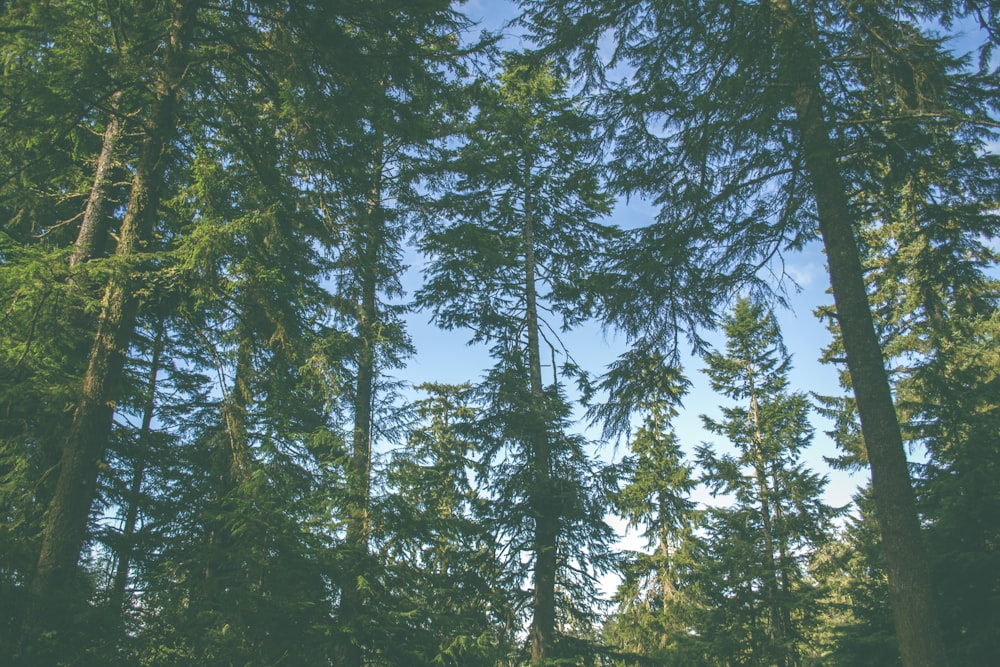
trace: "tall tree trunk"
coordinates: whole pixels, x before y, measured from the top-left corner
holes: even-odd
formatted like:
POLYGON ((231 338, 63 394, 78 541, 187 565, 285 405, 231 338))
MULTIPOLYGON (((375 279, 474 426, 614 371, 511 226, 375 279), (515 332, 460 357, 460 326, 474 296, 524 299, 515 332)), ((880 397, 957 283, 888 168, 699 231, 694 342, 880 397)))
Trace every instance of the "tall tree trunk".
POLYGON ((99 321, 82 384, 82 391, 64 442, 54 496, 49 507, 38 561, 32 584, 24 635, 29 642, 46 630, 58 630, 64 620, 60 612, 66 607, 65 592, 71 590, 81 549, 86 538, 89 513, 95 495, 99 468, 108 446, 115 397, 120 388, 126 353, 131 341, 138 307, 136 277, 128 259, 142 251, 150 236, 159 202, 164 172, 164 153, 175 132, 178 96, 186 65, 185 41, 196 12, 192 2, 175 4, 168 42, 155 85, 152 109, 144 128, 144 137, 131 186, 129 204, 122 222, 116 254, 123 260, 106 285, 99 321))
POLYGON ((146 395, 144 399, 142 423, 136 439, 135 456, 133 463, 133 471, 126 499, 126 508, 122 531, 121 543, 118 550, 110 598, 112 609, 123 610, 129 571, 134 552, 140 501, 147 462, 147 449, 155 408, 155 400, 157 381, 164 344, 165 328, 161 320, 157 325, 147 383, 146 395))
POLYGON ((863 279, 863 271, 844 180, 838 168, 836 152, 824 114, 818 54, 809 46, 804 26, 799 21, 789 0, 770 0, 780 22, 779 33, 795 107, 796 118, 806 166, 814 190, 820 229, 825 247, 837 315, 871 469, 873 493, 886 556, 890 596, 902 660, 906 667, 942 667, 947 664, 939 625, 933 608, 933 591, 916 510, 900 429, 863 279))
POLYGON ((557 545, 559 526, 558 504, 553 494, 552 455, 544 411, 544 394, 541 373, 539 326, 537 304, 532 201, 530 192, 531 170, 529 161, 525 169, 524 226, 526 321, 530 392, 532 399, 529 437, 533 448, 531 460, 532 469, 531 510, 535 517, 535 529, 533 543, 535 558, 534 578, 533 615, 530 631, 532 665, 541 665, 550 658, 555 635, 555 584, 557 565, 557 545))
POLYGON ((347 667, 362 667, 364 660, 363 632, 366 614, 364 600, 358 582, 367 574, 369 555, 370 523, 369 512, 371 485, 372 429, 376 366, 376 331, 378 319, 377 298, 379 283, 378 261, 384 237, 383 228, 385 222, 382 207, 382 164, 380 154, 375 161, 375 179, 370 195, 365 219, 358 230, 361 290, 361 298, 357 313, 357 331, 360 345, 353 411, 352 453, 348 478, 349 501, 346 546, 349 559, 345 574, 346 583, 341 593, 341 621, 352 630, 343 649, 343 664, 347 667))
POLYGON ((768 636, 777 655, 780 667, 786 667, 787 663, 786 637, 779 598, 778 567, 775 558, 775 542, 772 521, 772 512, 766 462, 763 450, 763 435, 760 428, 758 399, 753 371, 747 364, 747 372, 750 391, 750 417, 754 430, 751 452, 760 501, 760 512, 762 524, 762 538, 764 542, 764 563, 763 582, 768 608, 768 636))
POLYGON ((239 501, 234 495, 239 487, 250 479, 253 463, 250 449, 249 408, 254 400, 249 380, 253 374, 251 342, 245 331, 237 345, 236 362, 232 388, 227 391, 221 387, 224 394, 221 413, 226 435, 225 444, 220 443, 213 455, 213 467, 217 475, 217 486, 214 490, 214 499, 210 510, 211 530, 208 537, 209 549, 205 564, 203 587, 204 597, 211 609, 221 609, 225 604, 222 593, 238 574, 233 566, 233 539, 230 518, 240 510, 233 505, 239 501))

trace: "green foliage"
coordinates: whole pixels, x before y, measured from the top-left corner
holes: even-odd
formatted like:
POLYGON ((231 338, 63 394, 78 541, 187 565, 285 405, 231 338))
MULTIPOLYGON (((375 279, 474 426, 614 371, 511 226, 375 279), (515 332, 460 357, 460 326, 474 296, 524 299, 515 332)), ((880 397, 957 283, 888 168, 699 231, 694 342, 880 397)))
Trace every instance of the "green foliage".
POLYGON ((858 514, 850 518, 838 538, 826 544, 815 554, 810 570, 824 590, 821 609, 823 622, 814 641, 823 656, 823 664, 838 665, 900 665, 890 605, 884 555, 869 488, 855 498, 858 514))
POLYGON ((669 424, 669 404, 672 397, 669 393, 657 403, 654 398, 646 408, 645 421, 632 438, 630 445, 631 455, 623 460, 618 471, 621 487, 612 496, 613 506, 627 521, 630 528, 641 528, 646 539, 646 551, 633 553, 622 565, 623 581, 615 595, 617 609, 603 629, 607 641, 625 651, 654 660, 659 664, 696 664, 698 654, 692 634, 698 595, 691 576, 700 557, 692 535, 700 523, 700 513, 689 496, 696 484, 693 467, 685 462, 675 435, 669 424))
POLYGON ((830 538, 830 522, 838 513, 821 500, 827 480, 806 468, 800 459, 813 434, 808 420, 809 404, 804 394, 788 392, 789 359, 773 315, 745 298, 738 301, 732 315, 726 319, 727 352, 706 354, 707 372, 716 391, 737 402, 731 407, 724 407, 722 421, 703 417, 708 431, 725 437, 737 452, 719 455, 708 444, 699 448, 699 463, 705 469, 704 480, 714 492, 731 495, 733 505, 709 510, 703 538, 706 559, 696 573, 706 610, 699 634, 711 644, 717 658, 737 664, 795 664, 811 653, 806 639, 818 622, 816 602, 819 592, 804 567, 814 553, 830 538))
MULTIPOLYGON (((612 233, 596 220, 609 211, 610 199, 601 189, 593 138, 593 122, 567 92, 567 86, 546 65, 510 55, 496 85, 483 86, 463 144, 456 149, 450 186, 434 205, 448 221, 425 229, 419 247, 427 256, 426 281, 416 300, 443 327, 469 329, 471 342, 489 343, 496 364, 482 385, 484 461, 491 465, 487 487, 497 500, 491 520, 506 541, 505 567, 516 582, 531 573, 533 586, 531 610, 531 661, 540 664, 558 652, 557 627, 566 635, 587 633, 594 621, 595 577, 611 560, 606 548, 612 534, 603 519, 606 484, 587 451, 584 438, 568 433, 570 405, 559 387, 555 356, 563 350, 558 333, 586 320, 592 299, 588 287, 603 243, 612 233), (546 388, 542 376, 542 345, 552 349, 554 382, 546 388)), ((571 360, 564 365, 564 372, 577 373, 571 360)))
MULTIPOLYGON (((895 664, 899 647, 888 602, 888 563, 868 496, 834 540, 828 526, 836 513, 818 500, 826 481, 800 463, 811 436, 808 399, 788 386, 789 361, 772 316, 750 300, 737 301, 726 351, 705 354, 714 389, 734 402, 705 425, 733 448, 697 450, 704 483, 733 504, 702 510, 692 503, 696 475, 671 427, 689 383, 677 366, 681 337, 704 351, 700 330, 717 324, 733 293, 781 293, 785 255, 814 239, 820 187, 843 180, 904 436, 925 455, 917 490, 950 657, 956 664, 989 665, 998 653, 1000 532, 996 244, 996 11, 968 2, 698 3, 531 1, 522 22, 544 43, 539 53, 506 54, 500 73, 467 86, 480 44, 463 42, 468 23, 452 1, 167 3, 9 0, 0 4, 0 595, 0 663, 137 665, 584 665, 895 664), (410 237, 428 259, 416 304, 490 349, 495 365, 477 385, 424 385, 429 396, 401 409, 391 373, 411 355, 401 278, 410 237), (597 316, 623 334, 630 347, 597 382, 576 363, 560 336, 597 316), (798 116, 803 69, 826 114, 832 181, 813 177, 798 116), (613 205, 604 181, 616 194, 648 197, 660 210, 654 225, 623 231, 600 224, 613 205), (928 21, 983 26, 978 64, 953 54, 928 21), (599 459, 576 419, 584 406, 606 439, 628 436, 630 453, 616 466, 599 459), (645 551, 618 555, 606 517, 613 510, 646 538, 645 551), (611 571, 623 577, 609 617, 598 598, 600 576, 611 571)), ((850 466, 868 462, 851 398, 831 397, 826 405, 850 466)))
POLYGON ((429 395, 415 404, 414 411, 419 421, 410 432, 407 448, 395 452, 385 474, 392 493, 384 502, 382 513, 386 533, 377 540, 387 557, 389 570, 388 627, 383 627, 382 651, 394 664, 447 665, 494 665, 515 649, 517 628, 513 624, 515 600, 511 599, 501 567, 503 545, 489 517, 492 500, 480 486, 488 475, 481 456, 476 424, 479 412, 471 385, 424 384, 416 387, 429 395))

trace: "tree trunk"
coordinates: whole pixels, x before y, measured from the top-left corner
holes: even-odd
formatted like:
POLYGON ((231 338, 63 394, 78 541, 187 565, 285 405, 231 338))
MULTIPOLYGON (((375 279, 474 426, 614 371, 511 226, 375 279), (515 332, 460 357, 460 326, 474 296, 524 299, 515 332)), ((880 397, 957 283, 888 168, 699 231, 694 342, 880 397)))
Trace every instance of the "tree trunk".
POLYGON ((873 493, 886 556, 890 596, 901 654, 905 667, 942 667, 947 664, 940 630, 933 606, 933 591, 921 535, 900 429, 863 279, 863 271, 844 182, 837 163, 837 154, 823 112, 818 57, 810 48, 789 0, 770 0, 781 23, 779 27, 795 109, 805 163, 814 190, 820 229, 826 250, 834 301, 871 470, 873 493))
POLYGON ((768 635, 772 646, 772 650, 776 651, 780 667, 787 667, 786 637, 779 600, 778 567, 775 558, 775 544, 770 497, 770 490, 768 486, 767 465, 763 450, 763 435, 760 429, 758 400, 753 372, 748 364, 747 370, 750 393, 750 417, 754 428, 753 441, 750 446, 760 501, 760 509, 765 555, 763 564, 766 570, 763 574, 763 582, 769 612, 768 635))
POLYGON ((213 467, 217 475, 217 487, 213 490, 214 500, 210 507, 211 525, 208 554, 206 559, 203 586, 204 597, 211 609, 221 609, 225 604, 221 593, 228 588, 235 586, 234 582, 239 573, 233 565, 235 547, 229 518, 239 512, 238 501, 235 492, 250 479, 253 469, 253 460, 250 449, 249 408, 253 402, 251 383, 253 371, 250 334, 244 330, 239 337, 232 388, 227 392, 224 386, 220 386, 223 396, 221 415, 226 434, 227 446, 220 443, 213 454, 213 467))
POLYGON ((81 549, 86 538, 89 513, 96 492, 98 473, 108 445, 115 397, 120 388, 126 353, 131 341, 138 307, 137 278, 128 260, 143 250, 150 237, 159 201, 164 172, 164 153, 175 131, 178 97, 186 65, 185 40, 197 9, 190 4, 175 5, 168 44, 154 90, 155 95, 131 186, 129 204, 123 219, 116 255, 123 260, 106 285, 99 321, 82 383, 82 391, 64 442, 54 496, 49 507, 38 561, 32 584, 24 636, 28 642, 47 630, 58 630, 62 622, 60 611, 66 607, 66 591, 71 590, 81 549))
POLYGON ((147 383, 147 391, 144 402, 142 423, 136 439, 136 449, 132 475, 126 500, 126 510, 123 524, 121 542, 118 550, 114 577, 110 597, 112 609, 123 610, 129 570, 134 552, 140 501, 147 462, 147 449, 155 407, 156 388, 165 335, 163 323, 159 322, 157 327, 147 383))
POLYGON ((118 101, 122 95, 120 91, 112 95, 109 114, 96 166, 94 180, 84 212, 73 251, 69 260, 70 268, 89 260, 101 253, 103 246, 103 238, 107 231, 107 223, 109 216, 109 191, 113 183, 113 176, 118 145, 124 133, 124 125, 119 116, 118 101))
POLYGON ((357 330, 360 344, 355 392, 351 463, 348 475, 349 499, 346 545, 348 560, 345 576, 346 583, 341 593, 341 615, 343 624, 352 630, 343 648, 343 664, 347 667, 362 667, 364 660, 363 634, 366 611, 363 596, 358 586, 360 579, 367 575, 369 554, 372 439, 373 404, 375 389, 376 361, 375 357, 376 329, 378 319, 377 298, 379 283, 378 264, 383 238, 384 215, 382 211, 381 154, 375 162, 375 176, 365 218, 357 232, 360 265, 361 301, 358 305, 357 330))
POLYGON ((545 424, 543 387, 541 373, 539 327, 537 308, 536 279, 533 233, 533 218, 530 191, 530 164, 525 170, 525 194, 524 217, 526 321, 530 392, 532 399, 530 425, 533 482, 530 501, 535 520, 533 547, 535 553, 533 615, 530 631, 532 665, 542 665, 551 657, 555 628, 555 582, 557 566, 557 545, 559 526, 558 504, 553 493, 551 448, 545 424))

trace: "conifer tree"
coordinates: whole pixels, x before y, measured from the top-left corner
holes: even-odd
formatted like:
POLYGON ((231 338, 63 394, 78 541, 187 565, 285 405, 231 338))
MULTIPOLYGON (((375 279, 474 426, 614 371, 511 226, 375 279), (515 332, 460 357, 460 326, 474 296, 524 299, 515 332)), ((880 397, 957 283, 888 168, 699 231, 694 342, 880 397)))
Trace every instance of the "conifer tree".
POLYGON ((713 389, 736 402, 735 406, 723 408, 723 420, 704 418, 707 430, 728 439, 737 452, 720 456, 710 445, 699 449, 699 461, 705 470, 704 480, 713 491, 732 495, 732 506, 711 509, 706 527, 709 559, 702 564, 701 587, 710 606, 704 638, 716 613, 725 615, 715 619, 728 645, 737 646, 736 636, 744 635, 744 657, 732 657, 739 664, 759 662, 787 666, 800 664, 808 650, 804 640, 816 619, 814 592, 806 577, 806 560, 826 541, 834 512, 820 498, 827 481, 804 467, 800 459, 812 436, 807 396, 787 390, 790 362, 773 315, 743 297, 725 323, 726 353, 714 352, 705 356, 713 389))
POLYGON ((816 649, 822 653, 827 664, 849 666, 900 666, 898 645, 893 626, 892 613, 888 592, 886 566, 870 489, 863 489, 855 497, 856 514, 850 517, 835 537, 816 553, 810 570, 821 589, 820 614, 822 621, 813 639, 816 649))
POLYGON ((25 638, 39 637, 49 628, 59 628, 66 620, 60 618, 59 591, 73 586, 77 562, 87 534, 89 512, 96 493, 99 464, 107 449, 112 421, 111 405, 117 393, 138 307, 136 275, 128 264, 150 243, 165 180, 166 156, 176 128, 177 107, 186 72, 190 36, 199 7, 193 3, 176 5, 164 19, 166 30, 151 37, 164 45, 149 74, 149 105, 130 186, 128 202, 119 227, 115 255, 119 264, 105 283, 99 315, 77 401, 63 441, 54 492, 47 513, 25 618, 25 638))
MULTIPOLYGON (((390 600, 373 598, 380 594, 373 585, 384 565, 372 551, 375 499, 383 482, 375 460, 379 445, 389 445, 402 424, 391 374, 412 351, 402 318, 401 284, 403 245, 422 206, 419 184, 437 170, 443 143, 451 129, 460 96, 463 63, 457 36, 465 29, 465 19, 452 10, 449 2, 429 2, 415 11, 404 3, 389 3, 378 13, 364 14, 342 37, 336 24, 310 28, 330 39, 348 39, 365 71, 353 74, 334 96, 340 103, 332 104, 325 80, 303 82, 306 93, 293 104, 297 114, 320 127, 299 141, 300 163, 328 230, 326 242, 330 271, 335 344, 343 371, 333 415, 347 432, 351 450, 345 462, 342 516, 335 519, 344 536, 335 583, 339 587, 338 640, 344 664, 361 666, 368 652, 391 650, 390 619, 378 615, 393 606, 390 600)), ((317 65, 331 69, 343 67, 341 51, 325 51, 317 65)))
MULTIPOLYGON (((864 174, 867 188, 858 192, 864 265, 878 332, 889 367, 904 439, 913 448, 927 449, 930 463, 918 480, 918 495, 926 525, 939 600, 953 606, 946 616, 946 644, 957 661, 976 663, 994 649, 971 639, 984 634, 969 629, 997 614, 997 607, 982 595, 997 555, 989 545, 998 527, 991 519, 998 488, 988 471, 998 463, 992 430, 997 415, 987 398, 996 380, 996 359, 989 351, 996 336, 997 281, 991 276, 998 254, 983 240, 997 234, 997 221, 992 204, 998 164, 996 157, 985 150, 991 135, 966 117, 946 117, 932 124, 904 116, 867 133, 888 150, 856 156, 853 167, 864 174), (979 563, 977 568, 952 568, 956 559, 979 563), (959 583, 967 575, 977 583, 959 583)), ((913 57, 925 78, 941 77, 938 41, 927 39, 913 57)), ((975 110, 988 104, 989 89, 978 77, 969 76, 963 93, 953 104, 975 110)), ((835 340, 826 358, 842 358, 839 329, 831 319, 835 340)), ((920 108, 911 91, 903 88, 896 105, 920 108)), ((849 403, 837 417, 846 424, 855 412, 849 403)), ((864 449, 845 443, 863 461, 864 449)), ((892 94, 873 85, 883 99, 892 94)))
MULTIPOLYGON (((630 529, 640 529, 645 538, 645 550, 634 553, 622 571, 623 581, 615 596, 618 607, 605 627, 605 638, 622 650, 669 664, 690 664, 691 614, 697 595, 690 586, 692 569, 695 565, 692 536, 700 521, 700 514, 690 496, 697 483, 693 466, 687 463, 671 424, 688 383, 675 369, 665 365, 662 357, 653 356, 645 370, 627 378, 637 394, 633 409, 642 415, 643 421, 629 443, 631 454, 622 461, 618 473, 621 486, 612 496, 614 509, 625 518, 630 529)), ((615 401, 630 393, 613 372, 606 377, 606 385, 616 385, 615 401)))
POLYGON ((489 521, 492 500, 485 491, 490 474, 482 459, 483 440, 478 437, 477 422, 480 412, 472 385, 423 384, 415 387, 428 395, 413 406, 418 421, 409 433, 406 447, 395 451, 385 474, 391 490, 384 513, 388 522, 383 548, 389 557, 387 565, 395 594, 386 602, 393 605, 390 637, 383 652, 398 664, 431 664, 450 661, 466 665, 496 665, 514 652, 517 631, 510 587, 515 586, 500 569, 503 546, 494 525, 489 521))
POLYGON ((601 191, 594 161, 591 121, 576 107, 563 84, 547 68, 511 57, 496 86, 486 86, 476 101, 479 111, 457 156, 452 193, 439 198, 440 216, 451 218, 445 226, 437 224, 422 235, 421 246, 429 260, 427 283, 418 296, 418 304, 431 310, 441 327, 471 329, 473 342, 489 342, 496 365, 483 385, 494 444, 491 455, 508 448, 508 463, 497 468, 498 501, 509 515, 505 521, 518 541, 511 549, 531 553, 532 591, 530 640, 532 665, 554 658, 559 613, 573 608, 556 600, 559 583, 572 565, 571 543, 582 554, 608 537, 594 513, 600 499, 587 497, 587 464, 581 441, 565 433, 568 407, 555 382, 547 388, 543 378, 543 344, 559 352, 558 331, 585 319, 585 282, 607 231, 594 220, 608 211, 609 200, 601 191))

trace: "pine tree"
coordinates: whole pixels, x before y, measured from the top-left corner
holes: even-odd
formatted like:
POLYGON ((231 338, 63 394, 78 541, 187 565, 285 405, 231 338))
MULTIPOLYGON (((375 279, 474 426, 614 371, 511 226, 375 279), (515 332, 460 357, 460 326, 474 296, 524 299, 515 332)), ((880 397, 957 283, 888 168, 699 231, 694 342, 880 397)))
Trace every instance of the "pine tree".
MULTIPOLYGON (((330 261, 333 333, 344 376, 333 409, 349 435, 350 455, 345 462, 342 516, 335 517, 344 534, 335 585, 339 588, 338 640, 345 665, 363 665, 366 653, 386 651, 395 640, 386 637, 391 620, 378 615, 393 606, 391 600, 379 599, 375 583, 385 566, 372 550, 373 529, 379 522, 373 504, 383 483, 376 459, 377 449, 392 442, 402 422, 391 374, 412 351, 404 326, 401 285, 403 245, 422 206, 421 182, 435 172, 460 96, 463 62, 457 37, 465 28, 464 18, 454 12, 448 2, 430 2, 416 9, 391 1, 374 13, 364 10, 347 30, 333 22, 308 28, 332 42, 347 41, 365 70, 353 74, 331 97, 325 80, 303 81, 304 94, 290 104, 307 129, 297 143, 301 150, 300 165, 329 232, 324 242, 330 261)), ((343 67, 343 52, 325 50, 317 66, 333 70, 343 67)))
POLYGON ((863 489, 855 498, 856 513, 836 535, 815 554, 810 570, 824 593, 820 601, 822 622, 814 639, 814 644, 824 655, 824 664, 841 665, 895 666, 900 664, 898 645, 893 625, 892 612, 889 599, 885 557, 882 547, 870 489, 863 489))
POLYGON ((118 390, 138 307, 136 274, 129 265, 151 239, 165 179, 166 156, 176 128, 177 108, 187 66, 189 39, 198 7, 193 4, 175 6, 165 19, 166 29, 153 38, 164 45, 150 72, 149 113, 145 118, 126 208, 117 231, 116 266, 105 283, 99 315, 73 416, 64 436, 54 491, 48 509, 25 617, 24 631, 29 643, 49 629, 67 625, 56 601, 61 590, 73 587, 77 562, 86 537, 89 513, 96 491, 100 462, 107 450, 112 421, 111 405, 118 390))
POLYGON ((384 512, 388 523, 381 550, 386 553, 394 593, 389 599, 392 636, 386 640, 383 651, 395 664, 432 664, 448 661, 471 665, 498 665, 515 647, 517 629, 510 620, 515 617, 507 581, 500 568, 503 547, 493 525, 488 520, 491 501, 482 485, 490 476, 482 460, 482 442, 477 436, 477 421, 480 411, 471 385, 424 384, 415 387, 428 395, 413 406, 418 422, 410 432, 406 448, 395 451, 385 474, 391 489, 384 512))
POLYGON ((605 637, 623 650, 670 664, 690 664, 694 656, 688 650, 692 627, 690 613, 695 604, 688 586, 695 563, 691 537, 699 524, 700 514, 690 496, 697 483, 693 466, 687 463, 671 424, 689 382, 676 369, 665 365, 662 357, 652 356, 643 372, 628 375, 626 382, 617 382, 614 371, 606 377, 606 385, 615 387, 612 395, 616 401, 634 392, 637 396, 632 409, 643 415, 643 422, 630 441, 631 454, 620 463, 620 488, 613 495, 613 506, 626 520, 629 528, 641 530, 646 540, 645 551, 634 553, 622 572, 623 580, 615 596, 618 607, 605 627, 605 637))
MULTIPOLYGON (((989 545, 996 528, 988 518, 998 490, 988 472, 997 460, 992 432, 995 413, 987 397, 996 377, 996 360, 988 350, 994 341, 997 283, 989 274, 997 261, 997 253, 982 241, 996 233, 992 191, 998 161, 985 150, 990 134, 963 116, 944 116, 936 123, 919 122, 905 116, 868 133, 890 150, 860 158, 855 168, 864 173, 870 188, 859 192, 866 279, 891 377, 904 438, 910 446, 927 450, 931 461, 918 482, 918 498, 928 530, 931 560, 942 608, 953 605, 946 617, 946 644, 957 662, 977 663, 994 650, 971 639, 983 633, 968 630, 996 614, 996 606, 978 593, 986 589, 995 555, 989 545), (980 567, 955 569, 953 562, 966 559, 980 563, 980 567)), ((969 74, 953 105, 967 107, 969 116, 988 105, 989 89, 977 75, 969 74)), ((914 57, 921 77, 942 79, 939 42, 927 39, 914 57)), ((901 85, 894 104, 917 113, 928 104, 914 99, 914 92, 901 85)), ((839 337, 827 357, 840 357, 839 337)), ((840 418, 846 421, 852 415, 849 404, 840 418)), ((879 90, 884 99, 893 91, 879 90)))

